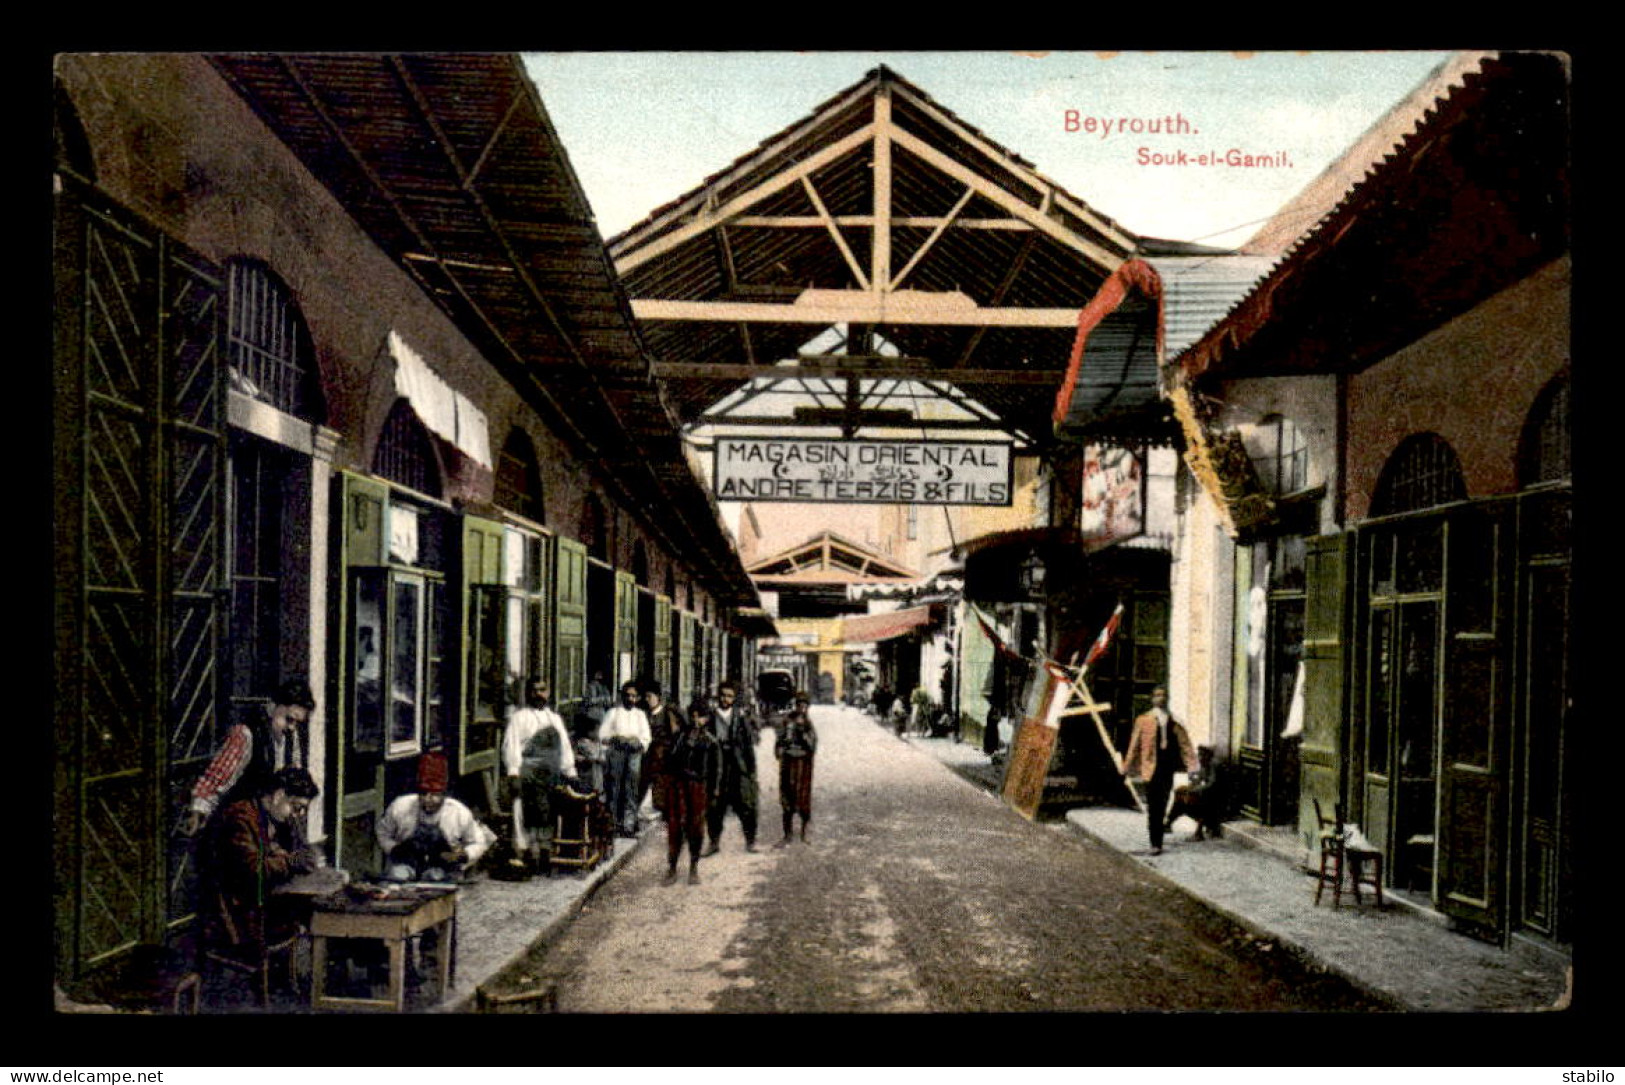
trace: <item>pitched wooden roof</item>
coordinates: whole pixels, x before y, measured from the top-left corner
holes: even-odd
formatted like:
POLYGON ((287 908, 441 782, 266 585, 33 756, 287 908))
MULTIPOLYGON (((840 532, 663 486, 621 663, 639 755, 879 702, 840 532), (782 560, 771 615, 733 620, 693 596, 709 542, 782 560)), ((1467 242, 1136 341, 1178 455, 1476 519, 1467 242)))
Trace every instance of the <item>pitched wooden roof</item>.
POLYGON ((1049 413, 1075 332, 1078 312, 1110 273, 1138 247, 1137 238, 883 66, 611 241, 610 250, 673 406, 683 423, 701 421, 715 404, 751 381, 832 378, 837 394, 860 395, 867 407, 886 400, 886 386, 902 382, 962 401, 983 427, 1004 428, 1042 444, 1050 436, 1049 413), (846 342, 832 349, 808 344, 833 327, 845 329, 846 342))

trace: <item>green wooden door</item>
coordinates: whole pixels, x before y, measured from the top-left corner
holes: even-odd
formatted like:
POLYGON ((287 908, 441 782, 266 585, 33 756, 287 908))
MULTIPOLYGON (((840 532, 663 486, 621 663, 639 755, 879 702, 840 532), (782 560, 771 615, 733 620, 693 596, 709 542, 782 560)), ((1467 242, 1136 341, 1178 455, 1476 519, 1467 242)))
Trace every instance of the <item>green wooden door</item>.
POLYGON ((617 685, 640 677, 636 672, 638 657, 637 623, 638 619, 638 588, 632 573, 616 570, 615 575, 615 630, 614 634, 616 679, 617 685))
POLYGON ((686 690, 680 694, 676 686, 672 663, 672 618, 673 612, 671 599, 662 594, 655 597, 653 649, 654 674, 664 689, 671 690, 674 697, 683 696, 681 703, 687 704, 686 690))
POLYGON ((585 546, 572 540, 558 537, 555 542, 555 587, 554 635, 555 653, 554 698, 564 713, 573 713, 584 695, 587 676, 587 554, 585 546))
POLYGON ((53 455, 56 531, 56 672, 55 855, 59 975, 77 976, 140 942, 157 942, 192 912, 192 870, 188 848, 174 832, 193 782, 212 754, 219 731, 221 616, 225 579, 224 547, 225 384, 221 348, 222 281, 219 269, 88 184, 61 175, 55 203, 55 359, 53 455))
POLYGON ((1512 607, 1513 505, 1508 501, 1472 505, 1451 515, 1445 526, 1446 568, 1440 729, 1437 879, 1437 903, 1443 912, 1468 923, 1500 932, 1504 917, 1504 857, 1508 839, 1509 719, 1509 670, 1512 607))
POLYGON ((496 522, 465 514, 462 525, 463 554, 461 596, 463 667, 463 697, 459 715, 458 772, 463 775, 495 768, 502 723, 512 693, 504 665, 507 654, 505 640, 506 590, 503 584, 503 526, 496 522))
POLYGON ((384 802, 385 721, 388 585, 386 563, 388 487, 381 481, 341 471, 334 478, 335 504, 341 518, 339 566, 343 580, 335 631, 333 716, 335 737, 332 774, 335 865, 353 870, 370 872, 379 868, 374 829, 384 802))
POLYGON ((1312 799, 1318 799, 1324 812, 1330 817, 1334 804, 1342 801, 1346 777, 1347 713, 1345 646, 1351 588, 1351 535, 1341 534, 1307 539, 1306 547, 1303 656, 1304 681, 1303 732, 1300 747, 1300 802, 1298 806, 1298 831, 1306 846, 1312 845, 1319 833, 1312 799))

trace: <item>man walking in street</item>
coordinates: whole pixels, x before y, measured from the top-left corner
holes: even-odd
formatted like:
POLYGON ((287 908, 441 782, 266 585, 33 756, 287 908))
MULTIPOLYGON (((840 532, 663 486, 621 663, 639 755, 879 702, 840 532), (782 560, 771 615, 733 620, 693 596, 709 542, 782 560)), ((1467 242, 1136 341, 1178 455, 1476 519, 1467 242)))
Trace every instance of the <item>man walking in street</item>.
POLYGON ((650 745, 651 733, 648 718, 637 703, 638 686, 629 680, 621 688, 621 703, 607 710, 596 736, 603 749, 605 760, 605 796, 618 834, 629 837, 637 836, 637 815, 640 798, 640 782, 643 758, 650 745))
POLYGON ((1153 855, 1161 855, 1167 811, 1175 774, 1180 771, 1195 772, 1197 763, 1191 741, 1183 725, 1174 720, 1166 709, 1167 691, 1160 687, 1152 690, 1150 710, 1136 718, 1123 762, 1123 775, 1127 778, 1138 778, 1146 781, 1146 798, 1149 834, 1153 855))
POLYGON ((664 790, 667 839, 668 881, 675 881, 678 861, 686 839, 690 855, 688 880, 691 885, 700 883, 698 864, 705 835, 709 796, 715 791, 721 753, 719 745, 711 730, 712 717, 709 705, 696 704, 691 718, 686 720, 679 714, 673 717, 679 724, 665 756, 663 778, 657 785, 664 790))
POLYGON ((802 819, 801 838, 805 843, 810 820, 813 767, 817 744, 817 736, 810 718, 808 696, 803 692, 797 692, 794 706, 782 719, 775 742, 775 755, 779 761, 779 784, 784 837, 776 847, 783 847, 791 842, 794 816, 799 813, 802 819))
POLYGON ((712 711, 713 727, 720 748, 721 765, 715 789, 710 797, 707 814, 709 839, 706 855, 718 853, 726 814, 731 809, 737 814, 745 838, 746 852, 755 852, 759 788, 757 778, 756 747, 759 736, 759 725, 748 707, 738 702, 738 688, 731 679, 723 682, 718 690, 716 705, 712 711))
POLYGON ((675 705, 664 702, 661 683, 651 678, 644 683, 644 706, 649 725, 650 739, 648 749, 644 756, 638 795, 638 807, 641 808, 643 797, 653 791, 653 807, 663 815, 667 814, 665 786, 667 772, 665 760, 678 733, 686 727, 688 722, 683 712, 675 705))

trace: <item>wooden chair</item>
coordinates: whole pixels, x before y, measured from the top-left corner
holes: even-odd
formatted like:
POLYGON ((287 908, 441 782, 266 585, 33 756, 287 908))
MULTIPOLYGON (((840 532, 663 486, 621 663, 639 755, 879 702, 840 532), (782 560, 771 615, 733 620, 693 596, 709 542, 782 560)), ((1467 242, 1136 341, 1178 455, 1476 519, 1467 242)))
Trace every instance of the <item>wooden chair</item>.
POLYGON ((1313 799, 1319 831, 1320 860, 1314 904, 1319 905, 1324 889, 1329 885, 1333 888, 1334 908, 1340 907, 1345 869, 1357 904, 1361 902, 1360 888, 1363 883, 1374 888, 1377 906, 1382 907, 1383 858, 1380 851, 1372 847, 1350 843, 1345 828, 1341 804, 1334 804, 1334 815, 1330 820, 1325 817, 1320 799, 1313 799))
POLYGON ((270 1007, 271 970, 278 961, 282 962, 289 987, 295 987, 295 972, 293 960, 301 934, 268 945, 246 958, 208 948, 204 952, 205 961, 223 975, 249 979, 252 984, 251 991, 259 1008, 270 1007))

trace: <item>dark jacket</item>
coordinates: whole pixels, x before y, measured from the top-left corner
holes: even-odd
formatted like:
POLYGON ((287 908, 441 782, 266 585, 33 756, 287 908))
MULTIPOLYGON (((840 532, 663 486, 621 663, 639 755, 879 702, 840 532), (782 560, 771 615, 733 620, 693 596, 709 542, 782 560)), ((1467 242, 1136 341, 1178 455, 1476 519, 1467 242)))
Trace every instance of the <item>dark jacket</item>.
POLYGON ((209 838, 208 863, 201 873, 203 931, 206 945, 249 961, 262 954, 267 943, 276 943, 293 934, 292 924, 278 921, 270 907, 272 890, 308 868, 300 854, 286 850, 274 841, 272 823, 256 799, 239 799, 224 808, 209 838))
POLYGON ((722 749, 716 737, 708 730, 686 727, 675 736, 667 753, 665 763, 667 773, 672 779, 703 782, 708 794, 715 789, 719 777, 722 749))
MULTIPOLYGON (((736 700, 733 709, 733 721, 729 741, 720 742, 724 767, 733 769, 743 776, 755 776, 757 770, 756 747, 760 734, 760 725, 751 709, 736 700)), ((720 731, 720 718, 715 714, 720 710, 713 708, 713 728, 720 731)))
POLYGON ((784 717, 775 742, 775 754, 779 759, 810 757, 816 752, 817 736, 808 714, 793 710, 784 717))
POLYGON ((666 772, 665 763, 677 736, 689 727, 688 717, 675 705, 663 702, 657 710, 644 709, 650 724, 651 741, 649 749, 644 755, 645 772, 659 774, 666 772))

